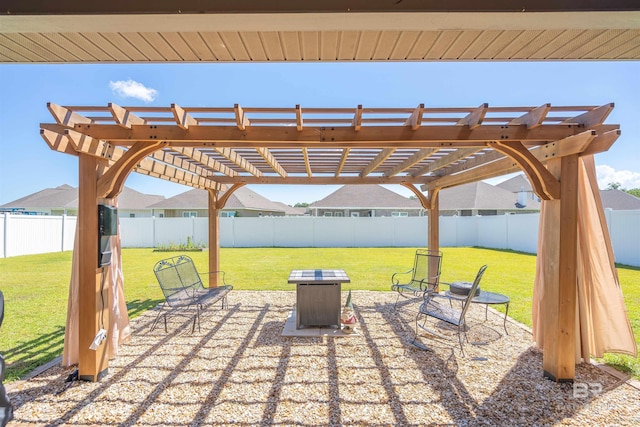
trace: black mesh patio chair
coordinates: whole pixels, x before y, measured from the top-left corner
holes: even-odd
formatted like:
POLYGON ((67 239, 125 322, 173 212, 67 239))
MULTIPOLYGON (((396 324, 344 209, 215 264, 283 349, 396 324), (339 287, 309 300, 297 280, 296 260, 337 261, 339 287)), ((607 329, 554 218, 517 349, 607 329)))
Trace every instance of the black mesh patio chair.
POLYGON ((419 309, 416 319, 416 325, 414 338, 410 342, 420 348, 426 349, 427 348, 417 343, 418 328, 422 328, 431 335, 443 339, 447 339, 444 336, 426 327, 427 320, 434 320, 434 327, 437 327, 440 322, 444 322, 446 326, 450 324, 457 333, 462 354, 464 354, 462 334, 468 342, 466 334, 468 327, 466 320, 466 315, 475 293, 478 288, 483 275, 488 265, 484 265, 479 270, 468 294, 462 302, 462 308, 459 310, 452 308, 451 299, 445 295, 431 291, 425 291, 424 296, 424 300, 419 309), (424 316, 424 321, 420 325, 420 319, 424 316))
POLYGON ((165 259, 155 263, 154 272, 164 295, 165 299, 152 325, 150 331, 154 330, 160 317, 164 317, 165 332, 167 332, 167 316, 174 315, 193 316, 192 334, 197 326, 200 331, 200 313, 204 307, 212 304, 218 301, 222 301, 222 308, 227 307, 226 297, 229 291, 233 289, 233 285, 228 285, 224 280, 224 272, 220 271, 202 274, 220 274, 224 285, 213 288, 205 288, 191 258, 187 256, 182 255, 176 257, 165 259))
POLYGON ((425 249, 418 249, 415 254, 414 265, 410 271, 394 273, 391 278, 392 284, 391 289, 398 293, 394 307, 396 307, 400 296, 409 298, 421 296, 425 291, 435 289, 438 285, 441 272, 442 256, 442 252, 425 249), (433 274, 429 277, 429 266, 431 266, 433 274))

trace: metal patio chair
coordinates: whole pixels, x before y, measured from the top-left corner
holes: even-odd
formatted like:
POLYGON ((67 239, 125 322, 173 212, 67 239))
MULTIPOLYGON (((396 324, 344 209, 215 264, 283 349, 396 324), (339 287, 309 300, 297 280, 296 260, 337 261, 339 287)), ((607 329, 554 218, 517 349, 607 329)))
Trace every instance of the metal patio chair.
POLYGON ((221 300, 223 309, 227 307, 226 296, 234 287, 225 283, 224 272, 220 271, 202 274, 220 274, 224 285, 213 288, 205 288, 191 258, 183 255, 158 261, 154 267, 154 272, 164 295, 165 299, 152 325, 150 331, 154 330, 160 317, 164 317, 165 332, 167 332, 167 316, 172 315, 178 315, 193 316, 192 334, 195 330, 196 323, 200 331, 200 311, 206 306, 221 300))
POLYGON ((411 270, 404 272, 398 272, 393 274, 391 279, 392 283, 391 289, 398 293, 394 307, 396 307, 400 296, 407 297, 407 298, 420 296, 426 291, 435 289, 438 285, 441 273, 442 255, 442 251, 437 251, 425 249, 418 249, 415 254, 414 265, 411 270), (433 275, 429 276, 429 266, 433 267, 432 268, 433 275))
POLYGON ((464 355, 463 342, 462 335, 464 334, 465 340, 469 342, 466 334, 467 328, 466 315, 470 305, 484 273, 488 266, 484 265, 479 270, 467 296, 463 301, 462 308, 459 310, 452 308, 451 299, 445 295, 430 291, 424 292, 424 300, 419 309, 416 319, 415 335, 411 343, 420 348, 427 349, 416 342, 419 327, 426 331, 437 338, 446 339, 444 336, 426 327, 426 323, 431 317, 434 321, 436 327, 439 322, 444 322, 448 325, 452 325, 457 333, 462 354, 464 355), (421 326, 419 321, 424 315, 424 321, 421 326))

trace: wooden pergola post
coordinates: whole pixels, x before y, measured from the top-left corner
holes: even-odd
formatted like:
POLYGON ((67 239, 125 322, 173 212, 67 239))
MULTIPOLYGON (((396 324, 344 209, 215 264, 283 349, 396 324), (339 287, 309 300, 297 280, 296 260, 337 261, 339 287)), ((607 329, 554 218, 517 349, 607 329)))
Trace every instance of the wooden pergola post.
MULTIPOLYGON (((439 251, 439 189, 434 190, 429 190, 430 209, 428 211, 428 250, 439 251)), ((434 258, 430 258, 431 261, 428 267, 428 273, 429 277, 434 277, 437 267, 438 269, 437 263, 434 258)), ((436 291, 439 290, 437 286, 436 291)))
POLYGON ((102 325, 109 325, 108 310, 109 302, 108 287, 102 287, 104 268, 98 268, 98 197, 97 193, 98 171, 98 161, 96 157, 84 154, 79 154, 79 165, 78 246, 75 250, 79 251, 79 279, 78 303, 79 317, 78 321, 79 337, 79 378, 83 380, 98 381, 107 373, 108 363, 107 346, 105 342, 94 350, 89 348, 102 325))
MULTIPOLYGON (((219 218, 219 214, 220 210, 217 206, 218 200, 217 191, 209 189, 208 192, 208 218, 209 222, 208 226, 209 244, 209 272, 220 271, 220 263, 219 218)), ((209 287, 213 288, 219 286, 219 274, 209 274, 209 287)))
POLYGON ((543 310, 542 315, 544 326, 544 341, 543 364, 544 376, 558 382, 572 382, 575 377, 575 351, 577 288, 577 253, 578 249, 577 232, 578 187, 578 154, 548 161, 548 169, 560 179, 561 199, 548 201, 546 209, 550 209, 543 231, 545 242, 544 265, 544 291, 542 303, 543 310))

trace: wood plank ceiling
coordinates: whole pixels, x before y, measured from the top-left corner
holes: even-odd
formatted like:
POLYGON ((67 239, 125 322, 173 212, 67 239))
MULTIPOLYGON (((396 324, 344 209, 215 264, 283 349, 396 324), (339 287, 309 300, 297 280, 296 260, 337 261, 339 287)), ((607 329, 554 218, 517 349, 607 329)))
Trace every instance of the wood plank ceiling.
POLYGON ((640 60, 640 7, 621 0, 557 2, 523 1, 511 8, 502 1, 383 1, 289 1, 269 2, 253 0, 201 2, 193 0, 146 2, 57 2, 8 0, 0 17, 0 63, 215 62, 324 61, 559 60, 640 60))
MULTIPOLYGON (((184 107, 173 104, 166 107, 122 107, 111 103, 105 106, 71 106, 47 105, 55 122, 41 124, 41 135, 53 150, 75 155, 82 153, 98 157, 106 169, 120 161, 136 157, 135 171, 197 188, 223 190, 232 184, 264 183, 281 184, 383 184, 422 185, 423 190, 449 187, 518 171, 525 164, 525 173, 536 174, 536 165, 552 159, 579 153, 591 154, 607 150, 619 136, 619 125, 603 124, 614 106, 567 106, 491 107, 486 104, 472 108, 433 108, 422 105, 411 108, 367 108, 359 105, 352 108, 259 108, 236 105, 228 107, 184 107)), ((536 191, 545 199, 558 197, 553 186, 545 187, 545 177, 529 176, 542 184, 536 191)), ((111 188, 105 188, 102 196, 113 196, 111 188)))

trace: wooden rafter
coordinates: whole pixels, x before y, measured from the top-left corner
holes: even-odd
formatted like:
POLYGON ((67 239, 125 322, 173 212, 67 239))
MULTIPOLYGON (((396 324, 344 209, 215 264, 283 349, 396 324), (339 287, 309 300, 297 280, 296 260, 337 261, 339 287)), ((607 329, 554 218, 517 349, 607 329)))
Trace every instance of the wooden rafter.
POLYGON ((46 106, 56 121, 56 123, 63 126, 72 127, 80 123, 86 124, 93 123, 93 121, 64 107, 58 105, 50 102, 46 106))
POLYGON ((175 103, 170 106, 174 118, 178 126, 183 129, 187 129, 191 126, 194 126, 198 124, 198 121, 182 108, 175 103))
POLYGON ((482 124, 488 108, 488 104, 484 103, 477 108, 459 121, 458 121, 457 125, 464 125, 469 126, 470 129, 474 129, 482 124))
POLYGON ((343 148, 341 157, 337 168, 336 169, 334 176, 338 177, 341 174, 347 159, 349 155, 350 149, 351 148, 343 148))
POLYGON ((239 174, 237 172, 214 159, 209 156, 201 151, 191 147, 170 147, 172 151, 183 155, 201 164, 205 167, 225 175, 232 176, 236 176, 239 174))
POLYGON ((392 155, 396 148, 383 148, 379 153, 361 172, 359 176, 363 177, 368 175, 372 172, 389 157, 392 155))
POLYGON ((125 108, 121 107, 114 103, 108 103, 108 107, 114 119, 118 125, 124 128, 130 129, 132 125, 141 125, 145 124, 145 120, 137 116, 132 112, 125 108))
POLYGON ((303 156, 305 169, 308 176, 308 177, 312 177, 312 171, 309 159, 308 151, 307 148, 302 148, 302 152, 303 156))
POLYGON ((235 117, 237 128, 241 130, 245 130, 247 128, 246 127, 250 126, 250 122, 246 115, 245 114, 243 109, 238 105, 240 104, 235 104, 234 107, 235 117))
POLYGON ((576 123, 581 125, 585 127, 591 127, 603 124, 606 119, 613 109, 614 107, 614 103, 610 103, 591 110, 575 117, 565 120, 564 123, 576 123))
POLYGON ((356 132, 360 130, 362 126, 362 121, 363 109, 362 105, 358 105, 355 111, 354 116, 352 123, 353 128, 356 132))
POLYGON ((450 164, 465 158, 474 154, 482 150, 482 148, 470 148, 466 149, 460 149, 443 156, 436 160, 430 163, 424 167, 413 173, 410 175, 417 176, 424 175, 442 168, 450 164))
POLYGON ((215 150, 221 154, 221 155, 253 175, 258 176, 262 176, 262 172, 261 172, 250 162, 243 157, 238 154, 233 150, 229 148, 216 148, 215 150))
POLYGON ((303 122, 302 111, 300 105, 298 105, 300 104, 296 105, 296 127, 298 131, 302 131, 303 129, 303 122))
POLYGON ((412 131, 417 129, 421 126, 424 110, 424 104, 420 104, 413 112, 410 117, 409 117, 405 123, 405 125, 411 127, 412 131))
POLYGON ((533 109, 521 116, 510 121, 508 125, 519 125, 524 124, 530 129, 542 125, 547 115, 551 108, 551 104, 548 103, 533 109))
POLYGON ((385 173, 384 176, 393 176, 407 169, 428 157, 432 154, 438 150, 429 148, 419 150, 415 153, 396 166, 391 170, 385 173))
POLYGON ((270 166, 273 170, 281 176, 285 177, 288 175, 284 168, 280 164, 275 158, 272 154, 267 148, 262 147, 257 149, 258 152, 262 157, 270 166))

